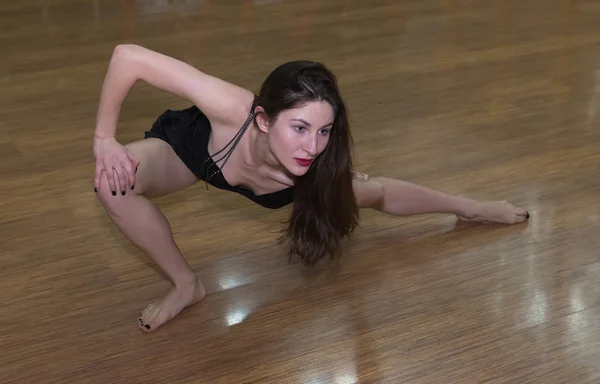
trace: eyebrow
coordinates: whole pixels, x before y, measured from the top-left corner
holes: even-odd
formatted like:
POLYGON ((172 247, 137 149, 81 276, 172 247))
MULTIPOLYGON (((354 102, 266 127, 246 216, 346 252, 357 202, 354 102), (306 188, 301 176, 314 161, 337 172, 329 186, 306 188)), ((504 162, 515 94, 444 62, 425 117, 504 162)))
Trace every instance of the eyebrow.
MULTIPOLYGON (((293 121, 299 121, 305 124, 310 127, 312 126, 312 125, 303 119, 297 118, 291 119, 293 121)), ((321 128, 323 128, 334 125, 332 124, 334 123, 330 123, 325 125, 321 128)))

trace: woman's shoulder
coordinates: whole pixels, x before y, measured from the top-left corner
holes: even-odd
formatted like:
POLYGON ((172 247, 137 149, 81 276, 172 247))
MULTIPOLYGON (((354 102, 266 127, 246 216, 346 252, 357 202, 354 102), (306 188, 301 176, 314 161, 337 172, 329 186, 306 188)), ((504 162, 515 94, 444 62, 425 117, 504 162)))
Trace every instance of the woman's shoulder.
POLYGON ((196 107, 205 115, 210 122, 213 128, 221 127, 233 130, 237 132, 248 118, 252 111, 255 95, 250 91, 231 83, 227 83, 232 87, 240 88, 230 93, 229 97, 223 104, 222 108, 213 107, 211 108, 201 103, 195 103, 196 107))

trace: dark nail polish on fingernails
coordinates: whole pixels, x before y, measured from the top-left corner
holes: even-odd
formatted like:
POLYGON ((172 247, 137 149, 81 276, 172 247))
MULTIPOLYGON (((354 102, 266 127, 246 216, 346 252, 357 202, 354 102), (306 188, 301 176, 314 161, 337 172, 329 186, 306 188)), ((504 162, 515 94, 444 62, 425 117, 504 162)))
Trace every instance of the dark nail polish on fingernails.
POLYGON ((127 192, 123 191, 121 193, 124 197, 126 193, 127 192))
POLYGON ((98 192, 98 190, 95 186, 94 188, 94 192, 98 192))
POLYGON ((114 191, 112 191, 112 195, 115 196, 116 196, 116 192, 114 191))
POLYGON ((528 211, 526 214, 526 219, 529 219, 530 217, 530 215, 528 211))
POLYGON ((131 188, 131 190, 134 190, 134 186, 135 186, 134 184, 131 188))

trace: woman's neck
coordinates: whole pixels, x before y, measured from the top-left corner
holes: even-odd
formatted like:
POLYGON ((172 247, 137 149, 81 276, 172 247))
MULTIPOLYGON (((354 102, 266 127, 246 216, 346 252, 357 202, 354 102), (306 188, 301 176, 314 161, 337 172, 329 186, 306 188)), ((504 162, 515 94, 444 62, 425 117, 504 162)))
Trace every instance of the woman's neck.
POLYGON ((267 135, 258 129, 253 122, 248 128, 248 143, 247 154, 244 159, 244 164, 254 172, 258 172, 259 175, 283 184, 289 184, 290 181, 293 181, 294 176, 279 162, 270 149, 267 135))

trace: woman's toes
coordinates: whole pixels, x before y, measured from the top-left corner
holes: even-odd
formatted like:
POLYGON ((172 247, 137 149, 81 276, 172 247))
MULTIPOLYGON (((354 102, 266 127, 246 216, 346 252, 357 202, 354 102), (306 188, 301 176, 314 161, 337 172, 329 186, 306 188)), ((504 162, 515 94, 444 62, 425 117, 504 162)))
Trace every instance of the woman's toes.
POLYGON ((147 319, 151 314, 154 310, 156 306, 156 303, 151 303, 142 311, 141 318, 143 319, 147 319))

